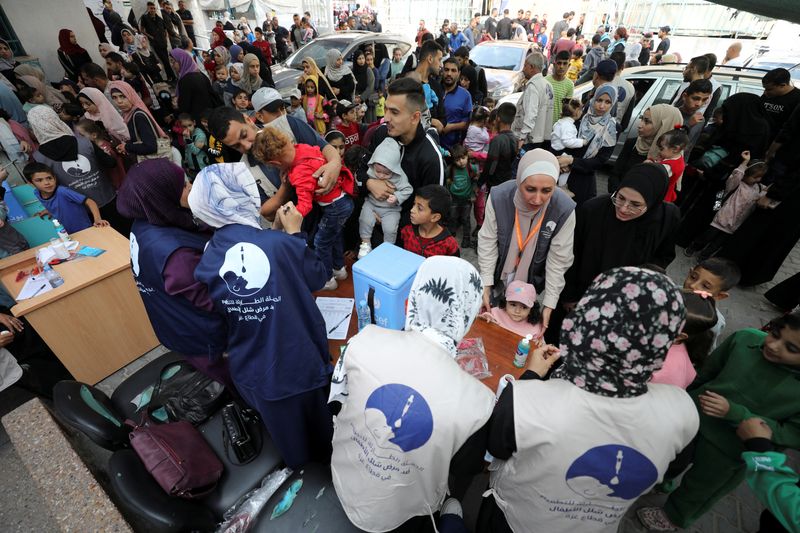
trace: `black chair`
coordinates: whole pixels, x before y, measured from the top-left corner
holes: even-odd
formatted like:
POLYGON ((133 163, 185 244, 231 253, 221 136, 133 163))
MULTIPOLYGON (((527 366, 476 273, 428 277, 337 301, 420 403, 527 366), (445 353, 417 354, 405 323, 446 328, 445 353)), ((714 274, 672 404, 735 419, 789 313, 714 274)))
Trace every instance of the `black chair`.
POLYGON ((329 465, 309 464, 300 471, 294 472, 271 497, 264 506, 251 530, 254 533, 296 533, 306 531, 310 532, 315 531, 329 533, 363 533, 363 531, 351 523, 342 508, 333 486, 329 465), (275 506, 280 502, 286 491, 296 479, 302 479, 303 484, 290 509, 274 519, 270 519, 275 506))
POLYGON ((130 428, 123 423, 127 418, 138 422, 141 418, 132 399, 157 381, 162 370, 171 363, 187 364, 179 354, 168 353, 146 365, 118 386, 110 398, 96 387, 73 381, 62 381, 56 385, 53 392, 55 409, 61 421, 72 428, 83 433, 99 446, 115 452, 109 462, 109 477, 119 505, 126 514, 146 523, 149 531, 212 531, 225 513, 240 497, 256 487, 267 474, 282 465, 282 458, 261 423, 257 420, 249 425, 250 432, 254 437, 260 454, 248 464, 238 464, 233 453, 226 451, 221 412, 216 413, 197 428, 201 432, 224 466, 224 472, 215 490, 197 501, 168 496, 146 470, 136 454, 129 447, 128 435, 130 428))

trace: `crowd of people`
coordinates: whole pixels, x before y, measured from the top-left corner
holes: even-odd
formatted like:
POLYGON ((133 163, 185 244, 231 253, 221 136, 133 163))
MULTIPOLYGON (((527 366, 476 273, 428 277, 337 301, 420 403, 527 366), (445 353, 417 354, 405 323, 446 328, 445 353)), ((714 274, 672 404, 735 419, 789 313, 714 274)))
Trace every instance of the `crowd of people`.
MULTIPOLYGON (((573 27, 568 12, 548 30, 547 16, 474 16, 462 31, 447 20, 438 36, 420 24, 415 53, 368 44, 346 57, 332 47, 321 65, 308 55, 288 96, 275 90, 269 65, 317 36, 309 13, 298 15, 288 31, 273 18, 253 28, 248 20, 218 22, 210 51, 194 50, 191 13, 166 1, 125 23, 108 1, 103 14, 113 41, 99 46, 105 64, 96 64, 69 28, 58 33, 64 79, 48 80, 38 67, 17 62, 8 43, 0 40, 0 142, 9 159, 24 164, 24 174, 44 208, 71 233, 107 224, 131 239, 132 269, 158 340, 209 375, 231 387, 260 417, 287 465, 298 469, 310 461, 330 462, 337 494, 350 520, 362 529, 423 531, 439 511, 439 531, 465 531, 456 499, 485 466, 486 451, 494 460, 478 523, 478 531, 572 531, 613 530, 636 498, 655 487, 671 493, 664 508, 641 508, 637 516, 651 530, 690 526, 745 478, 770 509, 761 518, 797 531, 795 477, 775 448, 800 448, 797 369, 800 361, 800 275, 790 278, 765 295, 785 313, 766 328, 724 333, 725 317, 716 306, 735 286, 770 282, 800 237, 800 94, 784 68, 763 75, 764 94, 721 94, 714 53, 691 58, 676 95, 632 118, 635 88, 620 75, 626 67, 670 60, 669 27, 660 28, 657 48, 647 32, 635 43, 624 27, 603 25, 584 41, 584 17, 573 27), (333 368, 325 325, 312 293, 337 288, 351 265, 385 241, 425 257, 409 294, 405 332, 369 326, 353 337, 333 368), (478 317, 535 340, 525 371, 496 395, 453 363, 456 347, 478 317), (487 39, 533 40, 540 46, 525 57, 519 102, 498 104, 487 93, 485 72, 468 57, 470 48, 487 39), (638 118, 638 137, 625 145, 612 170, 607 193, 597 191, 597 172, 607 164, 625 127, 638 118), (665 275, 678 246, 698 260, 680 287, 665 275), (593 85, 584 101, 573 98, 574 85, 585 79, 593 85), (465 247, 478 251, 475 266, 458 257, 465 247)), ((0 312, 0 346, 45 362, 30 371, 47 387, 66 373, 24 322, 9 316, 10 301, 0 312)), ((375 13, 342 11, 338 17, 351 29, 382 31, 375 13)), ((0 251, 8 256, 28 246, 9 224, 1 224, 0 251)))

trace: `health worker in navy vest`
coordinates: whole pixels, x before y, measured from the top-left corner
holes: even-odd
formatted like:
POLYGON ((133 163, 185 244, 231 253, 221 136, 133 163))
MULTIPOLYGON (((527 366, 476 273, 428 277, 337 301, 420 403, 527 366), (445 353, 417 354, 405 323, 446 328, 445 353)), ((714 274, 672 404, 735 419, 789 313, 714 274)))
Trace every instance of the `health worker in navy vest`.
MULTIPOLYGON (((454 502, 442 506, 448 491, 448 475, 470 479, 483 470, 488 421, 494 405, 494 395, 489 388, 462 370, 456 362, 456 347, 473 323, 482 302, 482 284, 476 269, 465 260, 453 257, 435 256, 425 260, 419 269, 409 292, 405 331, 396 331, 369 325, 351 339, 335 370, 330 401, 344 404, 336 419, 331 466, 333 483, 344 510, 353 524, 366 531, 389 531, 403 525, 402 531, 430 531, 431 515, 442 507, 442 522, 452 522, 456 517, 445 512, 454 502)), ((468 531, 463 529, 449 529, 441 522, 438 531, 468 531)))
POLYGON ((257 410, 287 465, 294 470, 311 461, 328 462, 331 454, 332 418, 327 403, 330 378, 332 371, 324 320, 311 293, 322 288, 328 279, 323 263, 306 244, 306 235, 300 231, 302 217, 290 201, 278 210, 273 228, 282 228, 286 231, 260 229, 259 217, 260 200, 256 181, 244 162, 207 166, 196 178, 189 196, 189 204, 195 216, 216 229, 195 272, 196 279, 206 284, 215 308, 225 316, 228 328, 227 353, 231 376, 238 392, 249 405, 257 410))
POLYGON ((533 531, 552 533, 613 533, 629 507, 663 478, 670 462, 690 443, 699 428, 699 416, 690 396, 681 388, 665 384, 649 384, 653 372, 661 368, 668 350, 683 326, 686 309, 679 289, 667 276, 635 267, 614 268, 597 277, 572 314, 564 320, 560 342, 561 367, 554 371, 551 379, 543 381, 556 347, 547 345, 529 356, 540 362, 542 353, 551 353, 551 358, 528 370, 503 390, 490 421, 487 450, 496 458, 490 468, 490 490, 481 507, 477 532, 533 531))
POLYGON ((515 280, 533 284, 541 298, 543 331, 547 330, 552 312, 556 307, 565 284, 565 275, 573 261, 573 236, 575 225, 575 204, 564 191, 557 187, 559 168, 557 157, 542 148, 526 152, 519 162, 516 179, 492 188, 486 207, 484 223, 478 235, 478 264, 484 286, 483 305, 486 311, 490 311, 492 300, 503 294, 507 284, 515 280))
POLYGON ((130 235, 131 265, 137 286, 154 330, 160 342, 170 350, 180 353, 195 367, 210 377, 226 385, 231 384, 227 363, 223 358, 227 340, 224 317, 214 310, 206 286, 195 280, 194 273, 212 233, 210 228, 195 221, 188 207, 188 195, 192 185, 185 181, 183 169, 165 159, 145 160, 131 168, 117 196, 117 208, 123 216, 134 220, 130 235))

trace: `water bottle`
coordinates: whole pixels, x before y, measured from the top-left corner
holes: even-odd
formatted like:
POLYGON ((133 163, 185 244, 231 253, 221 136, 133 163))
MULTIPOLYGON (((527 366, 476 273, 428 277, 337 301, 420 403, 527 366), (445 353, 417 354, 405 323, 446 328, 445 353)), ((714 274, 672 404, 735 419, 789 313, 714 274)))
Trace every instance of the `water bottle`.
POLYGON ((365 327, 371 323, 370 310, 365 299, 359 301, 356 311, 357 312, 358 326, 358 330, 361 331, 365 327))
POLYGON ((45 277, 53 288, 56 288, 63 285, 64 281, 62 277, 47 263, 44 267, 44 275, 45 277))
POLYGON ((527 358, 529 353, 531 340, 533 335, 529 334, 519 341, 513 362, 514 366, 518 368, 522 368, 525 366, 527 358))
POLYGON ((53 219, 52 221, 55 227, 55 229, 59 238, 62 242, 66 243, 70 240, 67 232, 57 219, 53 219))

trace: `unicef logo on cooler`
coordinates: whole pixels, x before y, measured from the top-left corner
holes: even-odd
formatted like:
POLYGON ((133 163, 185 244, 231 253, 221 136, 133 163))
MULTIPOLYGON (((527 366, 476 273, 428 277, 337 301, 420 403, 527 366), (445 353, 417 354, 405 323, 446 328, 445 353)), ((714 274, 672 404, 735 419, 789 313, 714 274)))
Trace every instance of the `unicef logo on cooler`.
POLYGON ((625 445, 610 444, 591 448, 572 463, 566 474, 566 483, 574 492, 585 498, 613 503, 632 500, 638 497, 658 480, 658 472, 654 464, 645 456, 636 450, 625 445))
POLYGON ((239 242, 227 250, 224 261, 219 271, 219 275, 225 282, 230 292, 241 297, 252 296, 261 290, 266 284, 270 275, 270 262, 262 249, 251 243, 239 242))
POLYGON ((409 452, 419 448, 425 444, 432 435, 433 425, 432 413, 426 400, 419 392, 412 388, 401 384, 388 384, 378 388, 370 394, 365 407, 365 422, 368 429, 377 442, 377 446, 381 448, 409 452))

